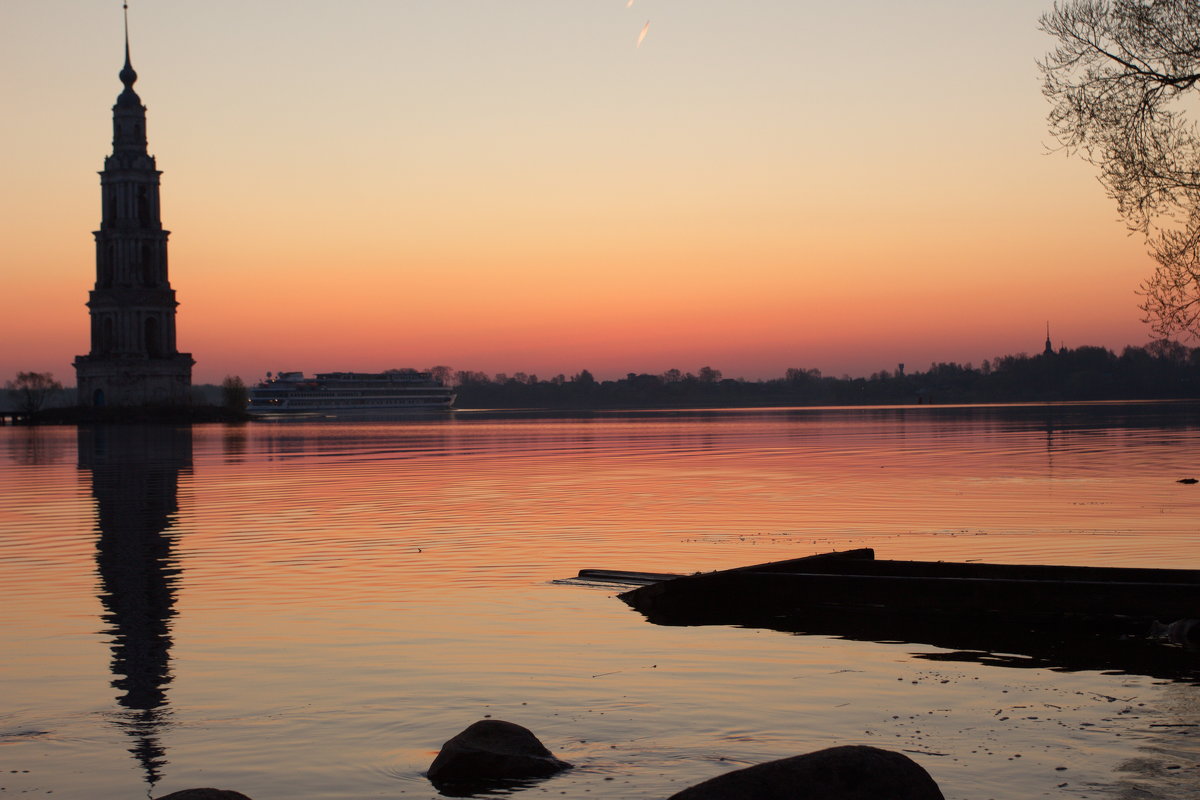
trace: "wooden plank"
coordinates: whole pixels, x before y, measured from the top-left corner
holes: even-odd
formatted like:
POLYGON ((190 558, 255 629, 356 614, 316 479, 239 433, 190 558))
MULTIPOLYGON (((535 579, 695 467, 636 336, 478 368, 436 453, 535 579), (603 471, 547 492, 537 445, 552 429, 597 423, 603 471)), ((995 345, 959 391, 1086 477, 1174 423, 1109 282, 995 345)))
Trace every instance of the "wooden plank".
POLYGON ((633 585, 644 585, 669 580, 683 576, 679 573, 661 573, 598 569, 580 569, 577 577, 581 580, 633 585))
MULTIPOLYGON (((870 547, 847 551, 839 551, 767 563, 734 568, 710 573, 694 573, 692 575, 736 573, 748 571, 790 571, 805 567, 812 569, 818 564, 825 562, 839 562, 846 559, 867 560, 874 558, 874 552, 870 547)), ((579 570, 578 579, 599 582, 624 583, 635 585, 643 585, 690 576, 684 573, 666 573, 588 568, 579 570)))

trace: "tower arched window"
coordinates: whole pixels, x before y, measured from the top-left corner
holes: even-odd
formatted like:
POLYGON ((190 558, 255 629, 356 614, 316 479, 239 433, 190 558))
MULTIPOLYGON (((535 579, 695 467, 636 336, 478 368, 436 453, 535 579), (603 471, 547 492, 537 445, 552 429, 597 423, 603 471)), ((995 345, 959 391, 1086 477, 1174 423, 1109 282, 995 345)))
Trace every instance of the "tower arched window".
POLYGON ((140 263, 141 281, 144 286, 151 287, 157 285, 157 271, 154 256, 154 251, 152 245, 147 242, 141 245, 140 250, 140 263))
POLYGON ((144 336, 145 350, 148 356, 153 357, 157 357, 161 355, 161 346, 159 324, 157 318, 150 317, 145 320, 144 329, 144 336))
POLYGON ((117 250, 115 242, 108 242, 104 248, 102 253, 102 257, 100 262, 99 287, 103 289, 111 288, 113 284, 113 276, 116 269, 117 259, 117 250))
POLYGON ((146 187, 142 186, 137 189, 137 215, 139 223, 144 225, 148 225, 152 223, 149 193, 146 187))
POLYGON ((111 316, 106 316, 103 320, 101 326, 100 349, 103 354, 111 354, 115 348, 115 327, 114 322, 111 316))

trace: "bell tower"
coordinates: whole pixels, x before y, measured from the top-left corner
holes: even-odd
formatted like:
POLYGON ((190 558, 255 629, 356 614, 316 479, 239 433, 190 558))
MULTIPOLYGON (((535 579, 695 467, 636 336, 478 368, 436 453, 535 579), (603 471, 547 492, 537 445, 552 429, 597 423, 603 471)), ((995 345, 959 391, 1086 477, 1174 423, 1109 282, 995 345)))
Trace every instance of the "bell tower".
POLYGON ((91 352, 75 358, 79 403, 86 407, 160 405, 185 405, 189 400, 193 360, 189 353, 179 353, 176 344, 176 300, 167 275, 167 231, 162 228, 160 212, 160 174, 154 157, 147 152, 146 111, 133 87, 138 77, 131 65, 126 9, 125 36, 125 63, 118 76, 124 87, 113 107, 113 149, 100 173, 102 196, 102 217, 99 230, 94 232, 96 247, 96 280, 87 304, 91 321, 91 352))

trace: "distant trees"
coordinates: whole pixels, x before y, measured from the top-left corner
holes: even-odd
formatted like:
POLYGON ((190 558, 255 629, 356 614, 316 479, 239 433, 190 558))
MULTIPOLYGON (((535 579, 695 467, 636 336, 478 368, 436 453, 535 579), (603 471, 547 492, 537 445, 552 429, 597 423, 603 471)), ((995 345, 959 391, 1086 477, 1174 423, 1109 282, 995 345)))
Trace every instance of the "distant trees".
POLYGON ((454 373, 454 384, 460 386, 469 386, 475 384, 481 384, 489 382, 488 376, 482 372, 466 370, 459 370, 454 373))
POLYGON ((222 406, 229 411, 244 412, 247 407, 249 396, 248 390, 240 376, 226 376, 221 385, 222 406))
POLYGON ((17 410, 27 414, 31 414, 41 410, 53 394, 62 390, 62 384, 54 379, 52 373, 24 372, 18 372, 15 380, 6 381, 5 386, 17 410))
POLYGON ((1184 111, 1200 98, 1200 4, 1192 0, 1072 0, 1058 4, 1040 19, 1041 29, 1058 40, 1055 48, 1039 65, 1044 79, 1043 91, 1053 104, 1049 117, 1050 130, 1068 152, 1077 154, 1100 170, 1100 181, 1131 229, 1143 234, 1156 265, 1153 275, 1140 286, 1146 320, 1161 337, 1181 333, 1200 338, 1200 133, 1184 111))
POLYGON ((797 383, 805 383, 820 380, 822 376, 821 370, 817 369, 787 368, 785 375, 785 379, 790 382, 797 383))
POLYGON ((880 370, 868 378, 826 377, 818 369, 789 368, 781 378, 751 381, 720 378, 720 372, 710 367, 695 374, 672 369, 659 374, 629 373, 617 380, 600 380, 584 369, 569 380, 560 375, 545 381, 519 372, 495 381, 483 373, 458 371, 458 406, 469 408, 553 408, 576 409, 627 408, 701 408, 775 406, 950 403, 1121 399, 1200 398, 1200 348, 1189 348, 1174 341, 1160 340, 1141 347, 1127 347, 1120 356, 1103 347, 1084 346, 1048 354, 1000 356, 983 362, 983 367, 936 361, 925 371, 880 370))

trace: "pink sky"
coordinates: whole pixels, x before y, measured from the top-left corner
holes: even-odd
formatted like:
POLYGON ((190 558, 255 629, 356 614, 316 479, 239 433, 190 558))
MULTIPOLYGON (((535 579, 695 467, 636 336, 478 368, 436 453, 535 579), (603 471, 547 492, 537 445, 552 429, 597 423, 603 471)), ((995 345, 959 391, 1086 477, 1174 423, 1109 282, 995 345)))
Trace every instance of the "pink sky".
MULTIPOLYGON (((1139 239, 1128 237, 1088 166, 1051 153, 1035 62, 1050 43, 1035 28, 1043 3, 868 2, 836 9, 785 2, 697 4, 686 0, 625 2, 364 0, 343 8, 312 0, 196 1, 131 7, 133 60, 163 181, 163 223, 170 231, 170 276, 179 297, 179 344, 196 357, 195 382, 216 382, 229 373, 253 380, 268 370, 380 369, 405 366, 569 375, 585 368, 603 377, 710 365, 733 377, 775 377, 794 366, 850 375, 1040 350, 1047 320, 1056 344, 1120 347, 1149 340, 1134 291, 1151 268, 1139 239), (653 22, 641 48, 636 43, 647 17, 653 22)), ((9 45, 0 54, 0 83, 15 118, 0 134, 6 153, 0 227, 5 269, 0 301, 0 380, 20 370, 48 371, 73 384, 72 358, 88 351, 87 292, 95 280, 91 233, 99 221, 98 171, 110 146, 110 115, 122 56, 120 3, 49 0, 5 9, 9 45)))

